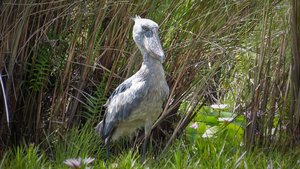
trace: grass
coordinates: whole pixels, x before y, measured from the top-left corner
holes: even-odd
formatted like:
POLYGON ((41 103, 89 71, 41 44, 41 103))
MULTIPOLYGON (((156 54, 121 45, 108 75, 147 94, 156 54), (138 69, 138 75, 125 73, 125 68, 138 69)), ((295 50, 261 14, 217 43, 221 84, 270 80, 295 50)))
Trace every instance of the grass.
POLYGON ((175 168, 218 168, 222 169, 227 168, 287 168, 291 169, 300 167, 300 149, 295 149, 284 154, 276 151, 269 151, 255 150, 251 152, 247 152, 241 144, 242 140, 238 139, 234 139, 224 133, 211 138, 205 138, 199 137, 193 142, 189 142, 184 134, 178 139, 167 149, 165 153, 158 155, 155 159, 150 147, 145 166, 140 164, 140 155, 136 150, 133 154, 130 148, 124 148, 118 144, 115 145, 115 151, 108 162, 105 159, 105 150, 103 145, 95 134, 92 126, 87 123, 82 129, 73 129, 64 136, 53 136, 40 145, 30 145, 13 148, 7 151, 3 157, 0 164, 0 168, 63 168, 69 168, 62 162, 69 158, 84 158, 91 157, 96 159, 88 167, 97 168, 175 168))
MULTIPOLYGON (((0 168, 68 168, 63 162, 67 159, 92 157, 96 160, 88 166, 96 168, 299 168, 299 147, 283 153, 270 148, 285 145, 286 140, 294 138, 296 147, 299 133, 295 133, 298 123, 294 123, 297 119, 289 102, 295 100, 292 106, 298 102, 290 92, 297 91, 293 81, 299 77, 299 72, 290 72, 298 67, 297 61, 291 65, 292 56, 291 43, 290 36, 296 33, 297 26, 290 30, 290 22, 295 22, 300 12, 289 14, 291 4, 286 1, 269 0, 265 1, 254 0, 250 1, 187 1, 183 0, 171 1, 122 1, 118 2, 112 1, 60 1, 54 0, 38 3, 27 0, 12 3, 4 2, 0 17, 0 42, 0 69, 6 93, 4 99, 8 101, 10 114, 0 107, 0 111, 10 118, 10 129, 2 117, 0 147, 10 147, 1 152, 0 168), (168 106, 165 112, 170 112, 169 117, 180 114, 182 120, 177 119, 170 125, 166 125, 170 130, 181 131, 191 120, 200 127, 196 130, 187 127, 186 133, 172 143, 165 152, 154 158, 154 148, 150 148, 146 165, 141 165, 139 153, 130 151, 132 147, 126 142, 116 143, 113 147, 114 152, 110 160, 105 162, 105 150, 103 144, 95 134, 92 123, 85 120, 101 117, 102 107, 109 95, 121 81, 133 74, 140 67, 141 57, 131 37, 132 23, 129 18, 137 14, 154 20, 160 24, 160 34, 167 60, 164 64, 171 93, 168 106), (234 105, 230 110, 216 112, 199 105, 203 98, 215 98, 220 101, 234 105), (231 114, 249 112, 252 117, 246 123, 243 116, 230 124, 220 123, 219 118, 232 118, 231 114), (264 149, 255 148, 252 152, 247 151, 242 143, 245 134, 249 145, 265 147, 264 149), (219 131, 215 137, 201 138, 209 128, 211 132, 219 131), (85 123, 84 127, 70 129, 74 123, 79 126, 85 123), (180 106, 185 106, 183 110, 177 111, 180 106), (276 128, 277 133, 268 132, 276 128), (264 116, 257 115, 262 110, 264 116), (195 113, 199 107, 200 113, 195 113), (68 130, 61 129, 69 126, 68 130)), ((209 103, 216 100, 208 99, 209 103)))

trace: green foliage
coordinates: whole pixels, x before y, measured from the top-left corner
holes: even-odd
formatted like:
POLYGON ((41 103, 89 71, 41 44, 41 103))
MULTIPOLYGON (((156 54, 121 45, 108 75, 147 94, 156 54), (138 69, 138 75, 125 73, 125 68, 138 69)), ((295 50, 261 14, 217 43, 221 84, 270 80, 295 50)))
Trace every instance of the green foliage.
POLYGON ((28 63, 29 65, 28 64, 29 69, 28 74, 30 80, 29 81, 29 88, 35 91, 37 91, 41 90, 41 88, 48 80, 49 74, 51 70, 50 58, 52 54, 51 46, 47 45, 42 46, 37 48, 39 49, 34 53, 35 57, 33 57, 32 63, 28 63))
MULTIPOLYGON (((248 1, 190 0, 142 1, 138 0, 130 2, 124 1, 52 1, 48 3, 33 3, 25 0, 20 6, 19 2, 3 4, 0 20, 1 31, 0 56, 0 67, 3 74, 8 73, 4 80, 13 120, 15 130, 9 130, 3 122, 0 133, 4 143, 15 139, 34 140, 38 145, 42 139, 41 146, 21 146, 6 153, 1 162, 0 168, 18 168, 22 167, 49 168, 67 168, 62 162, 67 158, 93 156, 96 160, 93 165, 96 168, 172 168, 290 168, 299 167, 297 159, 299 151, 283 154, 273 151, 268 154, 259 151, 247 152, 242 146, 245 127, 255 125, 252 129, 261 128, 260 138, 267 136, 265 142, 273 142, 272 138, 291 138, 295 136, 286 131, 287 124, 294 124, 294 116, 289 114, 289 105, 285 100, 293 100, 289 93, 291 52, 290 45, 290 16, 287 12, 290 8, 288 2, 273 0, 264 1, 258 0, 248 1), (166 56, 165 69, 172 93, 170 107, 175 108, 182 102, 178 115, 183 117, 189 108, 190 99, 193 94, 199 99, 211 94, 220 102, 228 104, 235 108, 218 110, 205 106, 198 110, 199 104, 195 109, 197 115, 185 130, 186 136, 179 139, 156 162, 149 158, 146 166, 139 165, 139 153, 125 150, 112 157, 111 161, 105 162, 103 145, 95 134, 92 126, 100 113, 106 100, 105 94, 110 93, 123 78, 130 76, 140 65, 140 58, 131 36, 132 23, 129 18, 137 14, 154 20, 160 24, 160 33, 166 56), (256 122, 250 121, 246 123, 243 115, 237 116, 236 112, 243 113, 250 105, 257 110, 263 108, 264 115, 256 122), (60 130, 71 123, 79 125, 69 130, 60 130), (270 132, 276 127, 281 136, 274 137, 270 132), (80 117, 78 121, 73 120, 73 116, 80 117), (29 88, 30 96, 26 93, 29 88)), ((172 108, 172 112, 178 112, 172 108)))
MULTIPOLYGON (((68 132, 70 133, 64 135, 60 135, 58 132, 58 137, 54 137, 47 141, 47 142, 51 142, 51 156, 55 158, 53 159, 57 162, 62 163, 65 159, 77 157, 85 158, 88 157, 95 157, 95 155, 100 153, 104 155, 104 150, 99 138, 96 134, 92 125, 93 123, 89 120, 86 125, 84 125, 82 129, 74 128, 68 132)), ((96 156, 99 158, 103 158, 105 156, 96 156)))
POLYGON ((26 168, 30 169, 43 168, 47 166, 48 164, 47 158, 45 154, 45 153, 39 151, 37 147, 33 145, 29 145, 29 147, 18 147, 12 150, 8 153, 7 152, 1 162, 0 168, 13 168, 17 169, 26 168))
POLYGON ((69 168, 63 162, 69 158, 85 158, 90 157, 95 158, 94 162, 88 165, 89 167, 98 168, 177 168, 215 168, 219 169, 232 168, 288 168, 295 169, 300 167, 299 160, 300 156, 299 149, 287 152, 284 154, 276 151, 272 151, 265 153, 260 150, 255 150, 251 152, 245 151, 238 139, 233 139, 228 135, 219 135, 218 137, 206 138, 199 137, 193 142, 188 142, 182 137, 175 141, 173 145, 167 149, 165 153, 159 155, 158 157, 154 158, 150 147, 145 166, 140 164, 140 157, 137 151, 133 152, 129 150, 122 150, 117 153, 112 155, 109 161, 105 161, 105 152, 103 144, 95 134, 92 126, 87 124, 81 129, 74 128, 67 134, 57 138, 56 142, 52 142, 52 148, 46 153, 39 151, 39 146, 19 147, 6 152, 0 163, 1 168, 44 168, 69 168))
POLYGON ((190 126, 186 128, 186 132, 187 140, 192 143, 193 143, 203 135, 208 127, 209 126, 205 123, 199 122, 193 122, 191 125, 195 124, 199 127, 195 128, 194 128, 190 126))
POLYGON ((85 99, 86 97, 86 102, 84 106, 85 110, 82 112, 82 116, 86 118, 87 119, 92 119, 96 117, 101 112, 102 112, 103 105, 105 104, 107 99, 104 94, 105 90, 106 79, 102 77, 102 81, 96 86, 96 88, 95 92, 91 95, 86 94, 85 99))
POLYGON ((53 40, 49 40, 41 43, 41 44, 36 46, 34 52, 33 51, 33 56, 29 62, 25 62, 28 64, 27 67, 27 72, 29 89, 31 89, 36 92, 41 90, 43 85, 44 86, 48 86, 46 85, 50 82, 49 79, 50 77, 54 77, 54 79, 57 79, 58 74, 62 71, 63 66, 65 62, 66 46, 66 42, 61 38, 60 38, 53 35, 50 36, 54 39, 53 40))
POLYGON ((229 108, 217 109, 213 108, 209 106, 203 106, 199 111, 196 116, 186 129, 186 139, 192 143, 196 142, 194 141, 201 138, 201 137, 206 138, 213 138, 221 136, 225 136, 231 139, 232 139, 236 140, 240 145, 243 141, 244 125, 244 117, 242 116, 238 116, 234 113, 225 110, 229 108))

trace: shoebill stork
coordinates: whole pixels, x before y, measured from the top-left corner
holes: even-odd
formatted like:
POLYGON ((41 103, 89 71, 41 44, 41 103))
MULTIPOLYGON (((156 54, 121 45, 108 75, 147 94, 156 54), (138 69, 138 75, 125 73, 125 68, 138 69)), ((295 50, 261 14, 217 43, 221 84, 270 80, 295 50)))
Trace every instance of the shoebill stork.
POLYGON ((109 157, 109 147, 110 141, 114 141, 124 136, 131 136, 138 128, 144 128, 145 137, 144 142, 141 161, 144 162, 147 145, 153 124, 157 120, 163 109, 163 104, 166 100, 169 94, 169 88, 166 81, 164 70, 162 64, 165 58, 158 34, 158 24, 151 20, 137 16, 133 19, 135 23, 133 29, 133 38, 143 57, 143 61, 141 67, 136 73, 119 85, 111 95, 105 105, 106 107, 106 111, 102 121, 95 127, 96 131, 105 142, 107 160, 109 157))

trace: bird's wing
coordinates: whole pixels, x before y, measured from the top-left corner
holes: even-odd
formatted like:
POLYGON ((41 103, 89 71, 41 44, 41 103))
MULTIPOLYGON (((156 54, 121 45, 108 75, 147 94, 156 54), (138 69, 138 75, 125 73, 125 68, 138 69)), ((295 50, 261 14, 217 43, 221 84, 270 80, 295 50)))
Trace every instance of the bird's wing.
POLYGON ((127 89, 132 85, 130 79, 128 79, 126 80, 117 87, 110 96, 107 101, 104 105, 106 107, 108 106, 112 98, 117 95, 123 92, 127 89))
POLYGON ((141 102, 147 93, 148 92, 146 84, 143 82, 136 82, 132 81, 129 78, 125 81, 119 86, 116 89, 110 97, 107 103, 107 107, 106 112, 104 116, 102 135, 106 139, 111 133, 119 122, 126 119, 130 116, 130 114, 141 102))

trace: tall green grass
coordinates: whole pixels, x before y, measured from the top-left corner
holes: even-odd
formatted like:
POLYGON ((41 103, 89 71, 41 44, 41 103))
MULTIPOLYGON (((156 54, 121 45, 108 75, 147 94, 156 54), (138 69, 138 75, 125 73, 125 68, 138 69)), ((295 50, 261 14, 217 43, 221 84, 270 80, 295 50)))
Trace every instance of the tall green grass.
MULTIPOLYGON (((104 161, 103 146, 93 132, 93 126, 100 120, 103 113, 102 104, 119 83, 134 73, 141 64, 140 54, 132 39, 132 23, 129 18, 137 14, 155 21, 160 25, 160 34, 166 57, 164 65, 171 93, 163 113, 153 131, 154 152, 161 151, 162 147, 167 149, 157 160, 149 159, 148 166, 156 168, 169 167, 173 168, 189 166, 193 167, 200 166, 204 168, 239 168, 261 167, 265 168, 269 165, 285 168, 297 166, 292 153, 282 154, 276 152, 260 153, 257 147, 269 148, 296 146, 299 136, 299 119, 297 99, 299 73, 297 55, 299 48, 296 43, 290 43, 290 27, 293 22, 293 40, 297 42, 299 25, 299 5, 295 0, 291 3, 279 0, 227 1, 209 0, 146 1, 142 0, 126 1, 69 1, 53 0, 38 2, 31 0, 10 1, 4 0, 0 13, 0 74, 5 90, 1 90, 0 104, 8 103, 9 112, 5 110, 4 106, 0 106, 0 145, 9 152, 0 152, 4 157, 1 164, 2 168, 17 168, 23 165, 29 167, 63 167, 62 162, 67 158, 92 156, 97 160, 92 164, 99 167, 107 166, 118 168, 111 163, 118 163, 119 168, 140 167, 138 153, 132 153, 126 148, 122 149, 123 144, 116 144, 114 148, 116 155, 108 162, 104 161), (233 138, 228 134, 206 139, 197 136, 193 142, 183 136, 176 140, 192 120, 205 127, 219 127, 216 117, 202 118, 204 111, 198 111, 213 103, 229 103, 229 112, 246 117, 246 122, 239 126, 245 133, 245 143, 255 152, 247 152, 238 146, 242 140, 233 138), (286 160, 293 160, 289 165, 286 160)), ((233 124, 226 127, 238 128, 233 124)))
POLYGON ((300 167, 300 149, 295 149, 284 153, 275 151, 266 151, 256 150, 249 152, 245 150, 241 139, 235 139, 225 134, 220 135, 210 138, 205 138, 199 137, 193 142, 188 141, 184 135, 177 140, 167 149, 165 153, 155 156, 151 147, 147 157, 146 162, 143 166, 140 162, 140 156, 137 150, 134 152, 129 148, 124 148, 118 147, 116 152, 114 152, 110 159, 106 162, 103 142, 101 144, 98 137, 93 133, 90 125, 86 125, 81 129, 75 129, 55 140, 44 140, 50 143, 52 149, 43 150, 41 145, 34 145, 20 146, 13 148, 6 152, 1 161, 0 168, 12 168, 16 169, 29 168, 69 168, 63 162, 69 158, 85 158, 90 157, 95 158, 94 162, 85 167, 102 168, 172 168, 176 169, 185 168, 210 168, 214 169, 237 168, 259 168, 263 169, 276 168, 296 169, 300 167))
MULTIPOLYGON (((175 116, 182 101, 190 99, 190 93, 197 103, 205 101, 195 97, 199 95, 209 97, 219 89, 214 85, 219 73, 227 74, 227 70, 219 72, 220 68, 230 62, 239 51, 237 50, 244 38, 259 22, 257 14, 261 12, 264 6, 257 3, 259 1, 193 1, 189 0, 165 1, 146 1, 138 0, 130 2, 122 1, 65 1, 51 0, 38 3, 28 0, 20 1, 4 1, 1 12, 0 23, 1 36, 0 51, 0 70, 3 77, 6 90, 5 97, 8 102, 11 120, 11 130, 5 126, 5 110, 0 107, 3 119, 1 126, 0 135, 4 135, 3 145, 16 144, 24 138, 28 142, 39 142, 44 139, 45 133, 49 134, 58 129, 62 132, 83 121, 92 114, 102 116, 101 107, 88 103, 92 100, 86 97, 103 86, 96 97, 106 98, 116 87, 119 83, 134 73, 139 67, 141 63, 140 54, 132 39, 132 22, 129 18, 136 15, 152 19, 160 25, 160 33, 166 56, 165 68, 171 93, 161 120, 166 118, 175 116), (91 112, 86 113, 86 109, 91 112)), ((181 117, 167 119, 175 126, 183 126, 179 124, 181 117)), ((191 118, 186 118, 185 123, 191 122, 191 118)), ((171 126, 167 123, 161 126, 171 126)))

